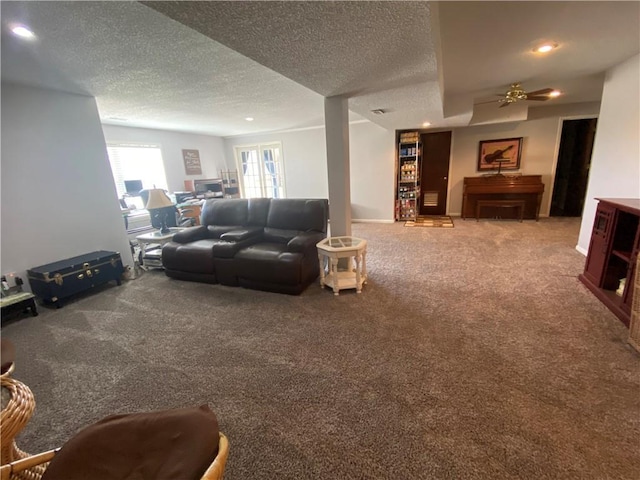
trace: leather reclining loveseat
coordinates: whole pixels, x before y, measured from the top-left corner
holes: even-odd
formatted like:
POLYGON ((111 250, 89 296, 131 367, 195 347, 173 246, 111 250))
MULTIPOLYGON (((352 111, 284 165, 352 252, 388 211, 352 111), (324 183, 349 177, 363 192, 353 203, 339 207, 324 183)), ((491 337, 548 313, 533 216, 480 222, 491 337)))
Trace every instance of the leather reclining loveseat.
POLYGON ((316 243, 326 237, 328 218, 328 201, 324 199, 283 199, 254 198, 250 199, 207 199, 201 214, 201 225, 189 228, 175 234, 172 241, 162 247, 162 260, 166 275, 178 279, 220 284, 290 294, 300 294, 319 276, 319 266, 316 243))

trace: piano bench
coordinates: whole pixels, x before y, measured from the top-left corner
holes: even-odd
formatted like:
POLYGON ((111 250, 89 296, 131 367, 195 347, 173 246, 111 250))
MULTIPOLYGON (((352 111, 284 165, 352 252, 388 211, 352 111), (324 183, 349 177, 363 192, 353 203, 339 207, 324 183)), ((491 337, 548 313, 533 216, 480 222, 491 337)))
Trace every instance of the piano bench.
POLYGON ((519 221, 522 222, 524 213, 525 204, 525 200, 477 200, 476 205, 476 221, 479 221, 481 210, 484 207, 513 208, 517 208, 519 221))

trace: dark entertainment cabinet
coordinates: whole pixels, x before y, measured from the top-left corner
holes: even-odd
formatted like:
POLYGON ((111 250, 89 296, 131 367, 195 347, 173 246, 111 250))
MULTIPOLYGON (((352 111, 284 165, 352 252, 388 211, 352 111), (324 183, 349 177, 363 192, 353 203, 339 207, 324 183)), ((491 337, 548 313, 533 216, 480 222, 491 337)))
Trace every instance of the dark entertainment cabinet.
POLYGON ((584 271, 579 278, 622 322, 629 326, 631 311, 636 262, 640 248, 640 199, 600 198, 596 213, 584 271))

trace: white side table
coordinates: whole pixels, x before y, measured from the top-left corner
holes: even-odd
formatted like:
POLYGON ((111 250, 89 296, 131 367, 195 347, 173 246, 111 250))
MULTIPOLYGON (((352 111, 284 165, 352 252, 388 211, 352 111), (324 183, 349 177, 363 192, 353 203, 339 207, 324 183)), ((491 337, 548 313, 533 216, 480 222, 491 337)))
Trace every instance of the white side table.
POLYGON ((366 265, 366 251, 367 241, 359 238, 348 236, 343 236, 339 237, 329 237, 317 243, 318 255, 320 267, 320 287, 327 285, 333 288, 334 295, 339 295, 339 290, 355 288, 357 293, 361 293, 362 289, 362 285, 366 283, 367 278, 366 265), (340 258, 346 258, 348 263, 346 269, 342 270, 337 269, 340 258), (328 271, 326 271, 325 263, 328 263, 328 271))
POLYGON ((145 257, 146 248, 150 245, 157 245, 160 250, 162 246, 172 240, 175 233, 184 230, 184 228, 178 227, 171 227, 169 232, 163 234, 158 230, 137 236, 136 239, 141 249, 140 254, 141 264, 147 267, 153 267, 162 268, 162 261, 160 256, 153 258, 145 257))

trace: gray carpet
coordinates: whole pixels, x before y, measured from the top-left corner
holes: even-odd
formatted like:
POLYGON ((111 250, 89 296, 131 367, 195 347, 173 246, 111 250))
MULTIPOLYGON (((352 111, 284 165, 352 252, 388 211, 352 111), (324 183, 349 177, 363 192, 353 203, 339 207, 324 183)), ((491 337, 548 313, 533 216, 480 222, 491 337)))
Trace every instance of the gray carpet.
POLYGON ((15 343, 19 357, 14 376, 32 387, 37 403, 35 414, 17 442, 31 453, 59 446, 81 427, 110 414, 208 403, 217 414, 231 445, 225 479, 637 479, 640 475, 640 357, 626 342, 628 330, 577 279, 586 259, 576 251, 579 219, 542 219, 538 222, 456 220, 455 229, 406 228, 401 224, 354 224, 353 234, 368 240, 369 281, 360 295, 344 290, 338 297, 314 284, 299 297, 171 280, 160 271, 148 272, 134 280, 77 299, 59 310, 41 309, 42 315, 5 324, 1 334, 15 343))

